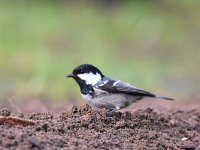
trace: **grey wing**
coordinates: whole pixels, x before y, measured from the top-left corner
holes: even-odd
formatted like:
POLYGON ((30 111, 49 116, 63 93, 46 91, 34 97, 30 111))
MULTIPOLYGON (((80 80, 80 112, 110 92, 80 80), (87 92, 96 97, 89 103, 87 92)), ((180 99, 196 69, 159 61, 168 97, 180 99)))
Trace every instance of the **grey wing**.
POLYGON ((99 86, 99 88, 105 91, 106 91, 114 93, 124 93, 129 94, 135 96, 151 97, 155 97, 155 95, 151 93, 138 88, 128 83, 120 81, 121 80, 115 81, 117 80, 109 80, 106 84, 102 85, 99 86))

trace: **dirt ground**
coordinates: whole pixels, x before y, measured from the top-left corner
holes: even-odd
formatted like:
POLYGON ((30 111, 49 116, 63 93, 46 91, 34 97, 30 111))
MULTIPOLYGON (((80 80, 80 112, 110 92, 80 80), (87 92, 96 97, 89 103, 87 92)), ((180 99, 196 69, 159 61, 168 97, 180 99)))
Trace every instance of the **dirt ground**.
POLYGON ((31 102, 25 102, 20 106, 18 111, 16 108, 4 108, 9 105, 5 103, 1 106, 0 115, 0 149, 33 149, 37 150, 42 149, 77 149, 81 150, 92 149, 116 149, 153 150, 180 150, 178 149, 189 150, 200 149, 200 101, 196 97, 196 100, 190 100, 174 102, 144 100, 144 101, 134 104, 130 107, 121 111, 115 113, 113 118, 106 117, 106 111, 94 108, 86 104, 81 104, 77 106, 74 104, 62 104, 52 103, 45 101, 40 101, 36 100, 31 102))

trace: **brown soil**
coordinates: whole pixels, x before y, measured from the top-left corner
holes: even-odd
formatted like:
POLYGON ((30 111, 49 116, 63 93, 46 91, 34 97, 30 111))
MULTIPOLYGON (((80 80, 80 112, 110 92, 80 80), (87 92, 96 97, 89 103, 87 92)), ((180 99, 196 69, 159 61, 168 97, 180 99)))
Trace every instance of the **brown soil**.
POLYGON ((133 111, 129 111, 130 108, 114 114, 113 118, 106 117, 106 111, 98 109, 92 108, 88 105, 84 105, 80 106, 74 106, 71 108, 60 113, 39 113, 39 112, 27 114, 12 114, 9 109, 2 109, 0 112, 0 149, 47 149, 105 149, 139 149, 154 150, 156 149, 163 150, 182 149, 187 150, 200 149, 200 110, 196 108, 188 109, 184 109, 184 107, 172 109, 174 107, 166 107, 166 110, 161 111, 162 105, 156 105, 156 108, 140 108, 139 106, 133 111))

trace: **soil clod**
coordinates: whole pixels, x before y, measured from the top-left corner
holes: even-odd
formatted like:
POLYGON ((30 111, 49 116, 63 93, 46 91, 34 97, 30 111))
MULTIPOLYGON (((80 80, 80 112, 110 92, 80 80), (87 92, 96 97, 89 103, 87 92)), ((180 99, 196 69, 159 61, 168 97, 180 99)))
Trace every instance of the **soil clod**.
POLYGON ((5 116, 10 116, 11 113, 10 109, 6 108, 4 108, 0 110, 0 115, 5 116))

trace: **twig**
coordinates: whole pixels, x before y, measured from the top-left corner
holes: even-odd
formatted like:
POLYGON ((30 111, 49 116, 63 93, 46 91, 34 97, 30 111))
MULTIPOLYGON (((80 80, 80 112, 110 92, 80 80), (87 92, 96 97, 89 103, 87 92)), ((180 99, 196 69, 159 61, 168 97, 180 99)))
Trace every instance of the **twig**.
POLYGON ((0 116, 0 125, 6 125, 10 126, 19 125, 26 126, 33 125, 36 123, 30 120, 18 118, 13 116, 7 116, 9 117, 4 116, 0 116))

